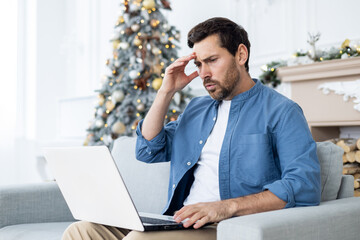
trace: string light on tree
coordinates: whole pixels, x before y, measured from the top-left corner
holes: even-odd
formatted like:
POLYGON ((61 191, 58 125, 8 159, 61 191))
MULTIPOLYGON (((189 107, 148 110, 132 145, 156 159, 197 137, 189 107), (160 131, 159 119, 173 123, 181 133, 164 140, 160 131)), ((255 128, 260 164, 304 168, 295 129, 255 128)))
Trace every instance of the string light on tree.
MULTIPOLYGON (((114 33, 111 38, 112 46, 112 58, 107 59, 105 63, 109 70, 107 74, 101 79, 101 85, 98 91, 98 99, 95 103, 94 117, 87 129, 88 133, 84 141, 85 145, 106 145, 111 147, 113 140, 120 136, 131 136, 135 134, 135 130, 140 120, 144 118, 162 84, 165 68, 178 58, 176 49, 180 39, 180 32, 168 23, 161 10, 171 10, 169 1, 165 0, 119 0, 121 13, 116 19, 114 33)), ((165 123, 176 119, 191 98, 190 89, 185 89, 171 102, 165 123)))

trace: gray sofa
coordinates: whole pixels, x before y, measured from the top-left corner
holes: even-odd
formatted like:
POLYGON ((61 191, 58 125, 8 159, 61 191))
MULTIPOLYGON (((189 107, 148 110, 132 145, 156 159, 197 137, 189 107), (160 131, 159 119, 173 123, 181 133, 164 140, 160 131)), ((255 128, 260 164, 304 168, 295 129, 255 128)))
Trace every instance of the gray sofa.
MULTIPOLYGON (((320 206, 286 209, 232 218, 219 223, 217 233, 217 239, 268 240, 272 239, 283 240, 301 240, 318 239, 335 240, 360 239, 360 198, 353 198, 353 176, 342 176, 342 150, 334 144, 328 142, 318 143, 318 155, 321 163, 322 179, 322 201, 320 206)), ((43 183, 19 186, 0 187, 0 240, 59 240, 64 230, 74 220, 55 182, 43 183)), ((137 207, 139 211, 160 213, 166 201, 169 172, 169 163, 147 164, 135 160, 134 152, 135 138, 122 137, 116 140, 112 153, 120 170, 137 207)))

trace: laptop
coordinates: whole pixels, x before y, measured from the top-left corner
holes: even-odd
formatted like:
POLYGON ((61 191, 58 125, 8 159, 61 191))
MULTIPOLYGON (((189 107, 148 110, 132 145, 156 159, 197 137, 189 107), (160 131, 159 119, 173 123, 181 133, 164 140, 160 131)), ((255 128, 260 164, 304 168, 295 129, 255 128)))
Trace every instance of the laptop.
POLYGON ((139 213, 136 208, 112 156, 109 150, 106 146, 88 146, 84 147, 50 148, 44 149, 45 158, 47 159, 49 167, 65 199, 74 218, 80 220, 127 229, 141 231, 151 231, 184 229, 183 224, 175 222, 172 216, 148 213, 139 213))

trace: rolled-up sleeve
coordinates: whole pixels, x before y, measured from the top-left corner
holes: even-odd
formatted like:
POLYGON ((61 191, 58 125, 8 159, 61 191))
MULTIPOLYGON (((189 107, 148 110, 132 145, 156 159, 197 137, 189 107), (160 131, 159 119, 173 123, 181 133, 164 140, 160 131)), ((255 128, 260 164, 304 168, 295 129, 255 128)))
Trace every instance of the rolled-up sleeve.
POLYGON ((281 170, 281 179, 264 186, 262 190, 268 190, 287 203, 286 207, 319 205, 321 195, 321 190, 320 167, 316 152, 316 144, 311 135, 305 118, 301 109, 297 104, 293 104, 285 114, 281 120, 278 129, 274 135, 275 148, 277 152, 279 163, 281 170))

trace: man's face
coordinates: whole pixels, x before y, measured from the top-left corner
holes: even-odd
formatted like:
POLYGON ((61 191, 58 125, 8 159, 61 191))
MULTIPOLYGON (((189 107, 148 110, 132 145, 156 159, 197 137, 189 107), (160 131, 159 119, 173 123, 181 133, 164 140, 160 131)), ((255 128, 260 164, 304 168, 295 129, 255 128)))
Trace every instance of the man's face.
POLYGON ((194 62, 198 69, 199 75, 203 80, 203 84, 206 89, 212 98, 218 100, 231 100, 238 92, 240 80, 240 71, 236 63, 235 58, 226 48, 220 47, 220 40, 218 35, 212 35, 199 42, 194 44, 194 50, 196 57, 194 62))

